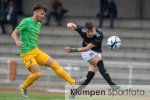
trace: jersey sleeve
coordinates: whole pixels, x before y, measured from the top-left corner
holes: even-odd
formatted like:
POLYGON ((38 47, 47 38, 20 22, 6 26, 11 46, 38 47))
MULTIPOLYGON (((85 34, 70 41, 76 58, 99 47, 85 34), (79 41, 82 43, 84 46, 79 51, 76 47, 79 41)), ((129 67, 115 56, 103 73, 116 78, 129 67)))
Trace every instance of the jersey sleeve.
POLYGON ((98 36, 93 40, 91 42, 92 44, 96 46, 97 46, 102 43, 103 39, 103 36, 98 36))
POLYGON ((85 34, 85 31, 83 26, 77 25, 77 29, 76 30, 81 36, 82 38, 85 34))
POLYGON ((20 31, 24 30, 25 28, 26 26, 27 28, 27 20, 23 19, 20 23, 16 28, 20 31))

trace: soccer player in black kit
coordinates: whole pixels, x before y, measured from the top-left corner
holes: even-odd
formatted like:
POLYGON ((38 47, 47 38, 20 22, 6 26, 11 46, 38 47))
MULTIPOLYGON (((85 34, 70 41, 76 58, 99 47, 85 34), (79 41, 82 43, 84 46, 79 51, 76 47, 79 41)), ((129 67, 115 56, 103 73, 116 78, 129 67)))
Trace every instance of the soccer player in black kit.
MULTIPOLYGON (((89 66, 87 76, 86 74, 87 80, 81 85, 85 85, 83 86, 81 86, 77 89, 82 89, 87 85, 88 85, 94 76, 96 71, 97 71, 97 67, 99 71, 103 77, 105 79, 112 89, 112 90, 116 90, 120 88, 120 87, 115 84, 112 80, 109 74, 105 68, 104 65, 101 54, 102 52, 101 45, 102 47, 103 37, 104 37, 103 32, 95 27, 94 26, 92 22, 87 22, 86 21, 85 26, 77 25, 74 23, 69 23, 67 24, 67 28, 74 30, 76 30, 82 38, 83 40, 82 47, 76 48, 72 48, 68 46, 65 47, 64 50, 69 53, 76 52, 81 52, 81 55, 84 60, 88 62, 89 62, 90 65, 89 66)), ((76 96, 74 95, 73 94, 71 98, 73 98, 76 96)))

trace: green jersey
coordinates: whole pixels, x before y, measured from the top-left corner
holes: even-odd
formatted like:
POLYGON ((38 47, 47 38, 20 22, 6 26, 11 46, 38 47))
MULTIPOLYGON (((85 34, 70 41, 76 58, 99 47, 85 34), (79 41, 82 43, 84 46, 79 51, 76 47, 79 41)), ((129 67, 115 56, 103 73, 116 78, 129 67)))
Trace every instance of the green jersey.
POLYGON ((23 44, 23 45, 20 49, 20 54, 23 54, 28 52, 37 47, 38 47, 38 35, 40 31, 41 25, 41 23, 40 22, 36 22, 31 18, 33 17, 31 17, 23 19, 17 27, 17 28, 20 32, 20 40, 23 44))

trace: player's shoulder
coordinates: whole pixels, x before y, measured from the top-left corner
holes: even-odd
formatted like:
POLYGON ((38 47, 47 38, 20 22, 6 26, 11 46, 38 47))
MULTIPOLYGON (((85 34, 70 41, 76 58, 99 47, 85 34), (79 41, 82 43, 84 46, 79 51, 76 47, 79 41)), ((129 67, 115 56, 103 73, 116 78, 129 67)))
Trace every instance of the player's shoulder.
POLYGON ((77 25, 77 29, 76 30, 82 33, 82 34, 86 32, 86 31, 85 27, 81 25, 77 25))
POLYGON ((102 36, 103 38, 103 31, 101 29, 97 28, 96 29, 95 34, 97 37, 101 37, 102 36))
POLYGON ((84 26, 80 25, 77 25, 77 29, 81 29, 80 30, 84 29, 84 26))
POLYGON ((96 28, 96 32, 100 33, 104 33, 103 32, 100 28, 96 28))
POLYGON ((30 20, 32 18, 30 17, 26 17, 26 18, 21 19, 23 20, 30 20))
POLYGON ((27 23, 30 19, 30 17, 26 17, 28 18, 24 18, 19 22, 23 23, 27 23))

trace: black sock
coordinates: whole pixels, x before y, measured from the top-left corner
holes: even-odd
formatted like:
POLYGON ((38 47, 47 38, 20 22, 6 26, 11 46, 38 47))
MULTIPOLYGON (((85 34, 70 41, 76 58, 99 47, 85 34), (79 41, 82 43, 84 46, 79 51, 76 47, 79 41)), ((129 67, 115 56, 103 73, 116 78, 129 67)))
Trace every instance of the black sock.
POLYGON ((109 74, 105 68, 104 65, 103 60, 100 60, 97 64, 99 71, 104 78, 107 82, 109 85, 116 85, 112 80, 109 74))
POLYGON ((95 73, 96 72, 88 71, 87 76, 86 74, 87 80, 81 85, 88 85, 93 77, 94 77, 95 73))
POLYGON ((95 74, 95 72, 89 71, 88 70, 87 76, 86 74, 87 79, 82 85, 77 88, 79 90, 83 90, 90 82, 94 76, 95 74))

